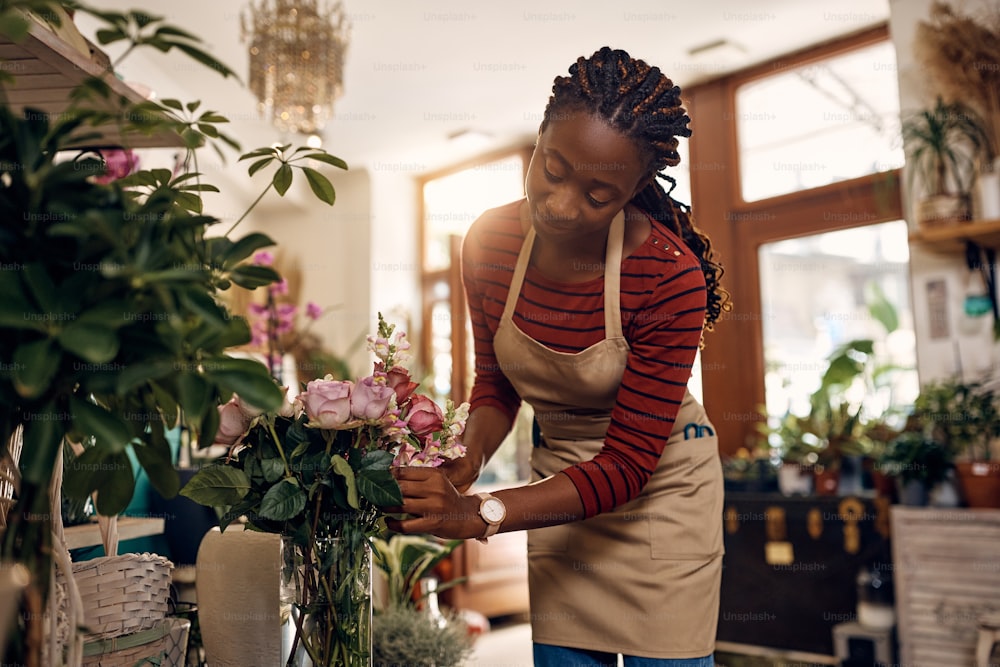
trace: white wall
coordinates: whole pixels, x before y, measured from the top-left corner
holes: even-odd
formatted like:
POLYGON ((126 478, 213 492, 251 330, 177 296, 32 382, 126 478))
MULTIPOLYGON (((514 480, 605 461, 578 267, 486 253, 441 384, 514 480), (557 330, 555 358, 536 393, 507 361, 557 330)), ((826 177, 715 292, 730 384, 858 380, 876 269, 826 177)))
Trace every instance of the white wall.
MULTIPOLYGON (((994 344, 989 327, 981 326, 976 334, 969 334, 969 328, 977 324, 964 316, 963 305, 966 287, 965 255, 941 253, 910 243, 910 264, 917 350, 917 365, 921 383, 961 373, 967 380, 979 376, 995 367, 994 359, 1000 358, 1000 348, 994 344), (947 336, 931 339, 931 314, 927 297, 927 283, 944 280, 947 297, 946 302, 947 336)), ((928 17, 933 0, 890 0, 890 31, 897 53, 900 106, 902 114, 933 104, 934 95, 925 85, 923 75, 914 58, 913 45, 916 28, 919 21, 928 17)), ((971 11, 980 6, 980 2, 965 2, 962 7, 971 11)))

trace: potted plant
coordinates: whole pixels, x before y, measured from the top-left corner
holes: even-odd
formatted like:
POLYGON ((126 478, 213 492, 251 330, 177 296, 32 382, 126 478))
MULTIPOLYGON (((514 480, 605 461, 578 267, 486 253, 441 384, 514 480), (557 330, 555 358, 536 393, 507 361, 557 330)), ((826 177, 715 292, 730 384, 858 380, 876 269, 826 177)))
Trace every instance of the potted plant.
POLYGON ((395 665, 436 665, 440 667, 456 667, 464 663, 471 652, 474 637, 461 614, 453 610, 442 610, 438 605, 437 594, 464 581, 458 578, 438 586, 433 572, 436 565, 449 556, 462 541, 442 541, 432 537, 416 535, 393 535, 387 539, 373 539, 375 561, 387 584, 387 598, 382 608, 377 610, 373 618, 373 666, 388 667, 395 665))
POLYGON ((950 449, 933 440, 920 430, 906 430, 893 439, 879 458, 878 467, 883 472, 896 480, 900 502, 905 505, 927 505, 929 492, 938 484, 945 481, 953 467, 953 454, 950 449))
POLYGON ((923 226, 934 226, 969 220, 971 216, 971 202, 970 198, 978 157, 988 149, 989 143, 982 120, 974 110, 960 101, 946 102, 938 96, 934 107, 917 111, 904 119, 901 129, 907 161, 908 186, 912 194, 918 176, 922 194, 915 198, 915 216, 917 224, 923 226))
POLYGON ((958 6, 938 0, 931 5, 928 19, 918 22, 914 43, 914 54, 932 89, 948 103, 961 102, 973 108, 985 122, 983 126, 988 141, 982 154, 977 182, 978 204, 975 215, 986 218, 1000 218, 1000 93, 1000 68, 996 67, 1000 59, 1000 13, 993 8, 977 12, 965 11, 958 6))
MULTIPOLYGON (((98 153, 78 148, 95 139, 94 127, 118 125, 123 146, 135 132, 171 133, 191 155, 200 147, 217 142, 239 147, 219 129, 226 119, 199 106, 168 99, 135 105, 113 93, 105 78, 86 81, 72 96, 65 112, 51 119, 42 111, 16 112, 4 101, 0 109, 0 265, 20 269, 0 271, 0 456, 15 461, 10 445, 22 441, 13 507, 7 509, 0 559, 25 565, 31 576, 3 663, 39 665, 41 626, 51 567, 53 512, 48 499, 65 439, 86 446, 69 468, 65 488, 78 499, 96 494, 97 511, 111 517, 127 506, 135 486, 128 451, 132 450, 156 489, 167 498, 177 493, 178 482, 164 430, 183 418, 209 442, 220 424, 216 403, 235 392, 259 408, 277 408, 284 394, 262 364, 229 356, 226 350, 251 339, 246 321, 229 313, 218 295, 233 283, 252 289, 278 280, 275 271, 244 262, 254 251, 275 243, 264 234, 208 234, 217 219, 203 212, 202 193, 216 190, 192 170, 146 169, 108 183, 100 182, 108 166, 98 153)), ((73 3, 77 11, 89 11, 109 25, 99 35, 103 44, 116 41, 184 52, 227 77, 233 73, 199 48, 199 39, 144 12, 98 12, 73 3)), ((253 160, 251 174, 271 165, 275 170, 267 186, 284 195, 300 158, 345 168, 344 162, 320 150, 291 151, 285 146, 252 151, 240 158, 253 160)), ((21 11, 64 4, 26 0, 0 4, 0 27, 9 36, 23 35, 30 20, 21 11)), ((320 200, 333 204, 333 189, 326 177, 309 169, 307 179, 320 200)))
POLYGON ((994 459, 994 441, 1000 434, 1000 413, 995 392, 981 382, 950 378, 927 383, 922 386, 914 404, 914 418, 927 438, 948 449, 954 460, 960 491, 966 504, 971 507, 1000 507, 1000 467, 994 459))

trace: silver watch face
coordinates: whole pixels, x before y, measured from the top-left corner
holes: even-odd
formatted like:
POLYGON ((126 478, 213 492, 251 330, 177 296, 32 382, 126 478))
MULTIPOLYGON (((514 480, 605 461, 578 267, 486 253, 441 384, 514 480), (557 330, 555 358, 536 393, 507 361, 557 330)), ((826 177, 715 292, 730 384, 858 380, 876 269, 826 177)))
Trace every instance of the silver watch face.
POLYGON ((495 524, 500 522, 504 519, 506 512, 505 507, 499 499, 493 498, 488 498, 481 504, 481 513, 484 519, 491 524, 495 524))

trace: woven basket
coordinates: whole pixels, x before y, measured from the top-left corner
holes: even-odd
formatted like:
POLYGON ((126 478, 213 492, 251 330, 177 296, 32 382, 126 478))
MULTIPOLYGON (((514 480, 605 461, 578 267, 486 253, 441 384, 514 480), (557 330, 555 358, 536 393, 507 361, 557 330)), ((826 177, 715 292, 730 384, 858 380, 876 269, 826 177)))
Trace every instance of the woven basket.
POLYGON ((73 576, 80 593, 88 639, 117 637, 150 629, 164 619, 167 613, 172 564, 169 560, 159 555, 147 553, 134 553, 73 563, 73 576))
POLYGON ((89 641, 84 646, 82 667, 134 667, 138 665, 154 665, 158 667, 183 667, 186 663, 187 644, 191 624, 189 620, 172 617, 167 618, 146 630, 118 637, 89 641))

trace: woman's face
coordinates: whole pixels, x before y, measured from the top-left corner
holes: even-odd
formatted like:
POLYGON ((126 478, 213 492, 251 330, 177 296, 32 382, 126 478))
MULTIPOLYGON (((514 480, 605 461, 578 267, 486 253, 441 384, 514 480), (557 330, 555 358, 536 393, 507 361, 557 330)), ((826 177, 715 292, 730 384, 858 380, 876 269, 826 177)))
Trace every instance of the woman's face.
POLYGON ((613 218, 647 181, 644 163, 637 148, 631 140, 589 113, 582 111, 561 115, 559 119, 550 121, 540 134, 529 165, 526 180, 526 192, 536 232, 540 237, 558 240, 598 233, 606 233, 613 218))

